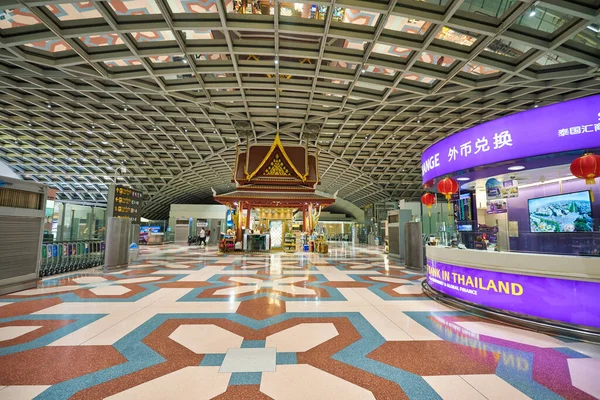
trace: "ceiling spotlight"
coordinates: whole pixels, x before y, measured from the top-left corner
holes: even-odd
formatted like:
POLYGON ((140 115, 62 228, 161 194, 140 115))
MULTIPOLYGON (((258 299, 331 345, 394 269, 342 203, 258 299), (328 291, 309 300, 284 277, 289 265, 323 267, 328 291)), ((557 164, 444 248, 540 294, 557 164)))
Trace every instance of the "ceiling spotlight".
POLYGON ((30 121, 28 124, 29 127, 32 127, 32 123, 30 121))
POLYGON ((93 123, 91 126, 92 129, 95 129, 95 125, 93 123))
POLYGON ((126 108, 125 106, 124 111, 128 111, 127 106, 126 108))
POLYGON ((187 133, 189 131, 186 129, 184 129, 184 132, 187 133))
POLYGON ((276 107, 276 109, 279 109, 279 104, 277 104, 276 107))
POLYGON ((184 58, 182 61, 183 61, 183 63, 187 64, 188 62, 188 60, 184 58))
POLYGON ((532 17, 536 15, 536 7, 539 2, 540 1, 535 1, 532 6, 529 13, 529 17, 532 17))
POLYGON ((51 106, 50 102, 47 106, 47 108, 52 108, 52 104, 51 106))
POLYGON ((278 64, 279 62, 278 58, 276 57, 274 60, 274 64, 278 64))
POLYGON ((525 169, 525 166, 512 166, 507 168, 509 169, 507 170, 512 171, 519 171, 525 169))
POLYGON ((108 142, 106 141, 102 141, 103 146, 104 145, 108 144, 108 142))
POLYGON ((152 129, 155 131, 157 131, 157 127, 156 126, 152 129))
POLYGON ((361 72, 363 74, 367 71, 364 69, 362 69, 361 72))
POLYGON ((417 120, 417 123, 421 123, 421 121, 419 117, 417 120))

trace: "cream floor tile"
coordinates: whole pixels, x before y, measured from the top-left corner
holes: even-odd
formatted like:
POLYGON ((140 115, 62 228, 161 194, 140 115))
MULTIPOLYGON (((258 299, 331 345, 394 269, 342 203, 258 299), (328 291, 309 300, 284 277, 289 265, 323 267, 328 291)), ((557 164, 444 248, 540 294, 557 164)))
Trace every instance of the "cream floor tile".
POLYGON ((0 391, 0 398, 3 400, 28 400, 33 399, 44 391, 51 386, 39 385, 25 385, 21 386, 8 386, 0 391))
POLYGON ((276 371, 276 356, 277 350, 272 347, 267 347, 265 348, 230 348, 227 353, 219 370, 220 373, 227 372, 272 372, 276 371))
POLYGON ((460 375, 463 379, 489 400, 523 400, 530 398, 511 385, 498 376, 491 374, 486 374, 484 375, 460 375))
POLYGON ((118 280, 114 283, 121 284, 126 284, 143 283, 155 281, 161 279, 161 277, 141 277, 137 278, 129 278, 118 280))
POLYGON ((128 312, 114 312, 105 316, 98 320, 71 333, 49 344, 49 346, 78 346, 108 330, 121 321, 130 316, 135 312, 133 310, 128 312))
POLYGON ((567 360, 572 383, 576 387, 596 398, 600 398, 600 359, 590 358, 576 358, 567 360))
POLYGON ((278 284, 273 286, 273 289, 291 295, 297 295, 316 296, 316 293, 313 289, 307 288, 291 285, 280 285, 278 284))
POLYGON ((405 341, 412 340, 411 336, 374 307, 362 307, 360 311, 361 315, 388 341, 405 341))
POLYGON ((400 294, 410 294, 412 295, 423 294, 422 288, 420 284, 412 284, 408 285, 403 285, 393 289, 396 292, 400 294))
POLYGON ((261 288, 257 285, 244 285, 242 286, 238 286, 221 289, 215 291, 215 295, 220 296, 235 296, 241 294, 251 293, 254 292, 258 292, 261 288))
POLYGON ((97 287, 90 289, 91 292, 99 296, 119 296, 127 293, 132 290, 128 288, 120 285, 112 285, 108 286, 97 287))
POLYGON ((443 400, 486 400, 486 398, 472 386, 459 376, 453 375, 447 376, 424 376, 423 378, 440 396, 443 400))
POLYGON ((235 312, 240 303, 238 302, 198 302, 174 303, 170 306, 152 307, 145 308, 135 313, 114 325, 108 330, 83 343, 83 345, 112 345, 153 317, 158 314, 175 313, 220 313, 235 312))
POLYGON ((276 348, 278 352, 304 352, 337 336, 338 332, 333 323, 303 323, 279 332, 275 334, 268 336, 266 340, 266 347, 272 347, 276 348))
POLYGON ((380 276, 382 277, 372 277, 371 279, 376 281, 392 283, 405 284, 412 284, 413 282, 409 280, 405 279, 389 277, 385 276, 380 276))
POLYGON ((4 341, 14 339, 23 335, 41 328, 41 326, 7 326, 3 327, 0 327, 0 341, 4 341))
POLYGON ((274 399, 296 400, 323 400, 337 398, 335 399, 354 400, 370 400, 375 399, 372 393, 367 390, 312 366, 304 364, 297 365, 279 365, 276 372, 267 372, 263 373, 260 387, 261 391, 274 399))
POLYGON ((455 311, 455 310, 431 300, 408 300, 388 301, 378 302, 377 307, 383 306, 387 306, 395 308, 398 310, 403 311, 455 311))
POLYGON ((73 281, 79 284, 90 284, 106 282, 108 281, 104 278, 100 276, 83 276, 85 277, 81 277, 73 279, 73 281))
POLYGON ((69 285, 67 286, 53 286, 41 288, 31 289, 26 290, 18 292, 12 293, 12 295, 19 296, 31 296, 47 294, 66 292, 77 290, 82 288, 77 285, 69 285))
POLYGON ((442 339, 405 314, 403 311, 394 306, 377 306, 376 308, 384 315, 401 328, 414 340, 442 340, 442 339))
POLYGON ((198 354, 211 354, 226 353, 229 348, 240 348, 244 339, 240 336, 215 325, 209 324, 191 324, 187 325, 181 325, 174 330, 169 336, 169 338, 198 354))
POLYGON ((556 339, 545 334, 529 331, 522 329, 499 325, 486 322, 457 322, 458 325, 474 333, 491 337, 543 348, 564 347, 564 343, 556 339))
POLYGON ((187 367, 134 387, 120 393, 106 398, 112 400, 123 400, 142 399, 146 400, 183 399, 210 399, 226 391, 231 374, 218 372, 219 367, 187 367))

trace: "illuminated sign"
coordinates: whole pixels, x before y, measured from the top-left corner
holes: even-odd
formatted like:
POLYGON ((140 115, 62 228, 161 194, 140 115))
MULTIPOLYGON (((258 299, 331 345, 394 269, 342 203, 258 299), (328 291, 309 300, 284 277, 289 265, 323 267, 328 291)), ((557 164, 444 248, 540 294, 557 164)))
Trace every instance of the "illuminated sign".
POLYGON ((600 291, 600 283, 596 282, 523 275, 476 269, 448 264, 432 260, 427 260, 427 282, 433 288, 450 296, 484 306, 529 316, 557 321, 572 324, 600 328, 600 304, 597 300, 597 295, 600 291))
POLYGON ((142 192, 134 190, 130 188, 121 186, 114 186, 114 196, 112 199, 112 217, 129 218, 133 224, 140 224, 140 216, 143 198, 142 192))
POLYGON ((448 137, 434 144, 425 150, 422 157, 422 167, 423 183, 436 178, 459 171, 500 162, 568 151, 600 147, 600 94, 521 112, 481 124, 448 137))

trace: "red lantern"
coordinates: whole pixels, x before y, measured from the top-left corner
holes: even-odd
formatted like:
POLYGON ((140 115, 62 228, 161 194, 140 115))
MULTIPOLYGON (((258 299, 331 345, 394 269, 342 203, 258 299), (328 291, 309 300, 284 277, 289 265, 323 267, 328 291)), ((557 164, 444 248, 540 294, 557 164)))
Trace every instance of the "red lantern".
POLYGON ((446 198, 448 202, 448 209, 450 209, 450 200, 453 194, 457 192, 459 188, 458 182, 451 178, 445 178, 438 182, 437 187, 439 192, 443 194, 446 198))
POLYGON ((452 195, 458 191, 459 187, 459 186, 458 182, 451 178, 445 178, 438 182, 437 187, 438 191, 444 195, 448 201, 451 199, 452 195))
MULTIPOLYGON (((595 185, 595 178, 600 176, 600 156, 588 153, 572 161, 570 166, 570 170, 573 175, 579 178, 586 180, 586 184, 591 185, 595 185)), ((593 189, 591 187, 590 190, 591 200, 594 201, 593 189)))
POLYGON ((426 193, 422 195, 421 200, 422 204, 428 207, 429 211, 429 216, 431 216, 430 210, 431 210, 432 205, 434 205, 436 201, 436 196, 432 193, 426 193))

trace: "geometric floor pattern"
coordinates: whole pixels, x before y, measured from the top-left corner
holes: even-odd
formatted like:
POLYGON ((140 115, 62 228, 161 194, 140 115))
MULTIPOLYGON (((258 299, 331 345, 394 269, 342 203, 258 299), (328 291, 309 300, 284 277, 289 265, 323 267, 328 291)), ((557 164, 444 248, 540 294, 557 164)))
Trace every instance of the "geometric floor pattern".
POLYGON ((170 245, 142 248, 140 260, 125 270, 104 274, 98 269, 44 279, 37 288, 0 297, 0 399, 303 399, 600 399, 600 346, 512 327, 448 308, 425 297, 420 289, 423 276, 403 267, 375 249, 332 243, 327 256, 309 253, 249 255, 216 253, 216 249, 170 245))

